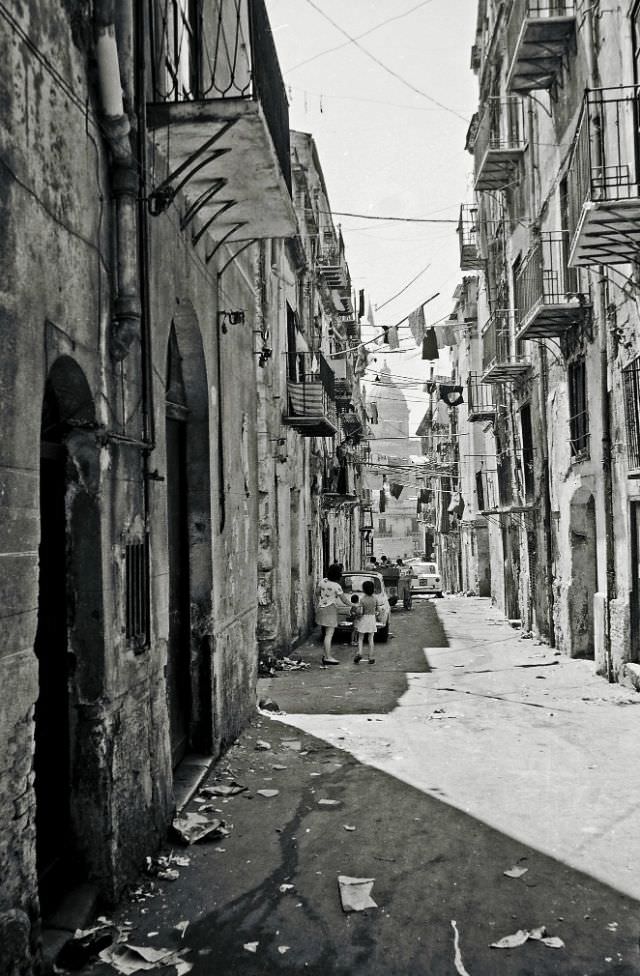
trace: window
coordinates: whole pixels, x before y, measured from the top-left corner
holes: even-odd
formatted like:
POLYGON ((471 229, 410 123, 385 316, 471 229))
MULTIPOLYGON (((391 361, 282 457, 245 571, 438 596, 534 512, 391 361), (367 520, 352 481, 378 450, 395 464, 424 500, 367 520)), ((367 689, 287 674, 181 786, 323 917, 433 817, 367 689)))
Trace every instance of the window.
POLYGON ((586 363, 583 357, 568 365, 568 384, 570 419, 570 446, 572 458, 579 460, 588 455, 589 443, 589 418, 587 402, 586 377, 586 363))
POLYGON ((148 541, 146 537, 139 541, 131 541, 126 543, 124 548, 125 566, 125 635, 128 641, 132 642, 137 650, 141 650, 148 646, 149 642, 150 618, 149 595, 149 556, 148 541))
POLYGON ((485 499, 483 475, 482 471, 478 471, 475 476, 476 480, 476 489, 478 509, 481 513, 485 508, 485 499))
POLYGON ((534 485, 534 466, 532 430, 530 405, 527 404, 522 407, 520 412, 521 424, 522 448, 522 464, 525 500, 528 502, 532 500, 535 492, 534 485))
POLYGON ((197 36, 198 28, 197 0, 170 0, 165 8, 167 43, 165 55, 165 65, 167 73, 167 87, 173 98, 177 100, 193 99, 199 94, 198 42, 197 36))
POLYGON ((630 469, 640 469, 640 356, 622 370, 626 428, 627 456, 630 469))

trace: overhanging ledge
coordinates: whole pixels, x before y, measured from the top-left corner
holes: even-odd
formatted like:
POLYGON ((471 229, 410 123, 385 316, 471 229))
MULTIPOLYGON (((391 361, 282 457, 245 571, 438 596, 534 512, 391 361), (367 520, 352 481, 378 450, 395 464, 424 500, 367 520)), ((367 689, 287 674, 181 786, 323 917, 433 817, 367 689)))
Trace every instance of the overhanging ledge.
POLYGON ((261 103, 255 98, 227 98, 201 101, 151 103, 147 109, 147 121, 153 142, 164 163, 163 176, 151 195, 150 205, 153 212, 162 212, 179 191, 186 203, 182 219, 183 228, 190 224, 195 244, 206 231, 214 240, 230 242, 294 237, 297 227, 291 196, 275 150, 261 103))

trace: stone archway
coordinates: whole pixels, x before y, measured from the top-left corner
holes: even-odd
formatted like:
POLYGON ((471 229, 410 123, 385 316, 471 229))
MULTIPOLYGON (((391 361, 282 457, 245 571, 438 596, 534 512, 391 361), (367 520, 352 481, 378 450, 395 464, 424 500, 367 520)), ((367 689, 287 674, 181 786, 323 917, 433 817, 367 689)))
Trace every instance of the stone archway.
POLYGON ((104 654, 99 497, 100 476, 99 449, 96 442, 94 401, 84 374, 72 358, 64 356, 54 362, 45 385, 41 427, 38 621, 34 648, 38 660, 39 688, 35 711, 35 737, 36 859, 40 899, 44 916, 65 891, 88 876, 101 874, 101 837, 100 821, 106 800, 99 788, 97 747, 90 745, 82 719, 84 705, 97 700, 103 688, 104 654))
POLYGON ((594 642, 594 597, 597 590, 597 546, 595 504, 594 497, 588 489, 581 487, 573 495, 570 506, 569 537, 571 565, 571 581, 568 591, 569 644, 571 656, 593 658, 595 653, 594 642))
POLYGON ((203 345, 196 315, 189 304, 180 306, 173 317, 167 348, 165 418, 167 461, 167 488, 169 587, 169 633, 167 667, 167 694, 173 764, 177 764, 189 750, 211 751, 215 737, 213 725, 212 649, 212 558, 208 386, 203 345))

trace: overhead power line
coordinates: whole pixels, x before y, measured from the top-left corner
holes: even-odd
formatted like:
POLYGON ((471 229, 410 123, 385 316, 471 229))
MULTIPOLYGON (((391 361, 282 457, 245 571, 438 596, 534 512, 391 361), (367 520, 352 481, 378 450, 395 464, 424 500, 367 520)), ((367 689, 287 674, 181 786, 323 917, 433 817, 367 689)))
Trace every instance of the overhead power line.
POLYGON ((375 310, 378 311, 385 307, 399 297, 427 271, 431 265, 431 261, 422 269, 398 292, 381 304, 375 306, 375 310))
POLYGON ((468 125, 470 120, 454 109, 442 103, 422 90, 418 88, 379 59, 359 43, 357 38, 350 34, 339 25, 312 0, 305 1, 342 34, 371 60, 406 87, 443 110, 453 115, 468 125))
POLYGON ((360 34, 355 38, 321 51, 310 57, 302 61, 298 62, 289 68, 285 69, 285 74, 289 73, 330 53, 334 52, 350 45, 378 30, 392 22, 402 19, 414 12, 418 9, 427 5, 434 0, 422 0, 422 2, 402 13, 388 18, 360 34))
MULTIPOLYGON (((326 214, 336 216, 354 217, 374 221, 388 221, 410 223, 443 224, 458 224, 460 219, 454 218, 424 218, 376 215, 351 212, 345 212, 334 210, 329 211, 319 210, 318 213, 326 214)), ((316 211, 309 211, 313 213, 316 211)))

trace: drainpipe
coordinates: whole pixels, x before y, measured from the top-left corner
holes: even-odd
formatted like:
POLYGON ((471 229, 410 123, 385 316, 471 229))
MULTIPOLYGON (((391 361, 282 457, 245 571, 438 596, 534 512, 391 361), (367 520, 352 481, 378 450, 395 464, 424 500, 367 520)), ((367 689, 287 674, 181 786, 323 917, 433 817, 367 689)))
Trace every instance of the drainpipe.
POLYGON ((611 428, 608 385, 607 313, 606 276, 605 268, 601 266, 598 281, 598 290, 600 326, 599 330, 601 383, 600 390, 602 434, 602 462, 605 530, 604 535, 606 576, 604 648, 608 682, 613 683, 614 677, 611 644, 611 601, 616 595, 616 576, 614 542, 614 527, 612 485, 611 428))
MULTIPOLYGON (((606 267, 600 266, 598 276, 598 316, 600 320, 599 336, 600 352, 600 399, 602 434, 602 464, 604 503, 604 520, 605 524, 604 539, 606 575, 604 648, 608 682, 612 683, 614 679, 611 645, 611 600, 615 598, 616 586, 612 484, 611 429, 608 384, 607 311, 607 288, 606 267)), ((601 81, 597 57, 595 57, 593 11, 597 4, 596 0, 586 8, 583 26, 590 88, 597 88, 601 86, 601 81)), ((594 126, 601 126, 597 110, 591 120, 594 126)), ((602 139, 598 138, 595 144, 595 152, 599 153, 602 139)), ((596 158, 596 164, 601 165, 601 158, 596 158)))
POLYGON ((141 317, 139 283, 137 220, 138 197, 138 177, 130 133, 130 122, 124 108, 120 67, 116 30, 115 0, 95 0, 94 13, 95 39, 95 51, 103 116, 101 122, 103 133, 111 151, 112 190, 115 202, 116 246, 116 281, 113 317, 110 336, 110 351, 114 360, 120 361, 126 358, 133 341, 139 339, 141 317))

